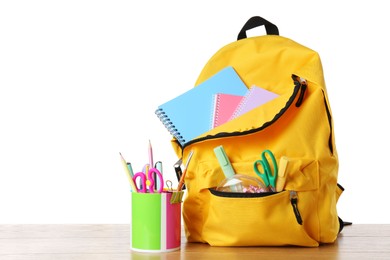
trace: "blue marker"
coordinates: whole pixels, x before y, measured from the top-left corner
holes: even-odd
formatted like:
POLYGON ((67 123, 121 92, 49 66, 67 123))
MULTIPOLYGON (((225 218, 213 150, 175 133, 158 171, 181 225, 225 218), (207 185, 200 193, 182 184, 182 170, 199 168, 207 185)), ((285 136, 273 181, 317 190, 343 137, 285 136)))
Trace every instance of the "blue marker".
POLYGON ((127 167, 128 167, 131 178, 135 177, 134 176, 134 175, 131 163, 129 162, 127 162, 127 167))
MULTIPOLYGON (((157 161, 155 164, 155 168, 159 171, 160 171, 161 174, 163 174, 162 162, 161 161, 157 161)), ((160 181, 159 178, 154 178, 158 180, 155 183, 155 187, 157 190, 157 187, 160 187, 161 183, 160 185, 160 181)))

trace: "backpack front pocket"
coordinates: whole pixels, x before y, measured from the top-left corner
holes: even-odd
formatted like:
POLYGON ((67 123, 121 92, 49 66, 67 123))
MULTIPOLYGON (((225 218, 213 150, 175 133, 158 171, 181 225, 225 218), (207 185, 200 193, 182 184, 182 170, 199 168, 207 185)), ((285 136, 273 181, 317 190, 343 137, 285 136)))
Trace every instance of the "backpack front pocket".
MULTIPOLYGON (((242 193, 237 196, 224 194, 221 192, 209 191, 211 192, 209 209, 202 232, 205 241, 211 245, 216 246, 251 246, 262 245, 275 246, 279 245, 318 246, 318 242, 309 236, 305 229, 305 225, 300 224, 294 204, 292 201, 294 192, 290 191, 285 191, 277 193, 257 194, 248 194, 242 193)), ((307 212, 298 212, 298 214, 307 212)))

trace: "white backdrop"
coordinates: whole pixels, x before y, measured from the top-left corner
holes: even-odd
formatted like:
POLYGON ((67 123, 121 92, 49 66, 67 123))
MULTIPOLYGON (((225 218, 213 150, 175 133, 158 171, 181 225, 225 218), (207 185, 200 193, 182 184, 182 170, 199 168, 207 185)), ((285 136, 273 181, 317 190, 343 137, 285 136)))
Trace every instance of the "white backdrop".
POLYGON ((260 15, 278 25, 281 34, 317 51, 321 57, 335 124, 336 144, 340 161, 339 181, 346 189, 338 204, 339 215, 345 220, 357 223, 390 223, 390 212, 386 208, 390 175, 387 164, 387 149, 390 145, 388 117, 388 63, 390 59, 388 27, 390 20, 384 1, 261 1, 91 1, 82 0, 48 1, 0 1, 0 223, 129 223, 130 211, 129 184, 119 159, 119 151, 139 170, 147 160, 147 147, 149 138, 153 146, 155 160, 163 161, 166 175, 174 179, 172 164, 177 161, 170 144, 170 135, 154 115, 155 106, 193 87, 196 79, 208 59, 222 46, 234 41, 243 24, 252 16, 260 15))

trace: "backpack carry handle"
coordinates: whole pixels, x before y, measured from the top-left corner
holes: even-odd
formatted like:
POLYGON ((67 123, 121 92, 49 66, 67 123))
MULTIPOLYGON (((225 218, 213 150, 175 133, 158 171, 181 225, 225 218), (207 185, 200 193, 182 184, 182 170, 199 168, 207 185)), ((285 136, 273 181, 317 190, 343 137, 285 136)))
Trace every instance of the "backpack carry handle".
POLYGON ((246 31, 254 28, 257 27, 264 25, 266 30, 267 35, 279 35, 279 31, 277 27, 277 26, 263 18, 258 16, 253 16, 255 17, 251 17, 245 24, 241 30, 238 35, 237 40, 241 40, 242 39, 247 38, 246 31))

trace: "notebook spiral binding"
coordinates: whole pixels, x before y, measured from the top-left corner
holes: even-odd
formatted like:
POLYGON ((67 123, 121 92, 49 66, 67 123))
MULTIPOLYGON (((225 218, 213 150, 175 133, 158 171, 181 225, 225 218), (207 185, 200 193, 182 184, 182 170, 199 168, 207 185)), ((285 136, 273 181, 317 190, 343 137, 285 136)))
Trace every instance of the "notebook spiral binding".
MULTIPOLYGON (((248 91, 246 95, 245 95, 243 99, 236 108, 234 112, 230 118, 229 120, 231 120, 239 116, 244 106, 246 106, 247 103, 251 95, 252 97, 253 93, 252 91, 248 91)), ((252 87, 251 88, 252 90, 252 87)))
POLYGON ((154 112, 166 128, 170 133, 172 135, 179 141, 179 143, 183 144, 185 143, 185 139, 181 136, 180 132, 177 130, 175 126, 168 117, 165 112, 161 109, 158 109, 154 112))
POLYGON ((218 112, 220 108, 220 99, 219 95, 216 95, 214 102, 215 102, 214 105, 215 109, 214 107, 214 114, 211 118, 212 120, 211 124, 211 128, 214 128, 219 125, 219 116, 218 112))

